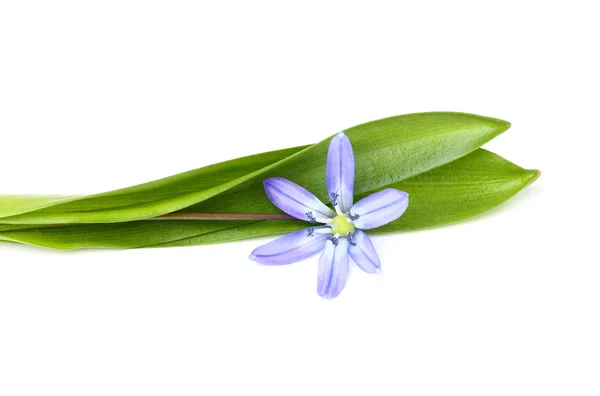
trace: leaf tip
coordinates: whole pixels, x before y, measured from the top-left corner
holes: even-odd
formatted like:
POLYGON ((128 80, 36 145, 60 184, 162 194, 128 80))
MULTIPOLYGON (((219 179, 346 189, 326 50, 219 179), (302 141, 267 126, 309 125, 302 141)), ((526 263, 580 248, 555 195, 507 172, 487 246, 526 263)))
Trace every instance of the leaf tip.
POLYGON ((494 118, 492 119, 497 123, 500 133, 504 132, 509 129, 512 125, 510 122, 500 119, 494 118))
MULTIPOLYGON (((469 115, 474 116, 482 120, 493 128, 493 129, 498 135, 504 132, 509 129, 512 125, 511 123, 502 119, 492 117, 477 115, 473 115, 469 114, 469 115)), ((469 113, 465 113, 463 114, 467 114, 469 113)))
POLYGON ((538 179, 541 175, 541 171, 537 169, 533 169, 528 171, 531 172, 529 179, 525 185, 523 186, 525 187, 531 184, 538 179))

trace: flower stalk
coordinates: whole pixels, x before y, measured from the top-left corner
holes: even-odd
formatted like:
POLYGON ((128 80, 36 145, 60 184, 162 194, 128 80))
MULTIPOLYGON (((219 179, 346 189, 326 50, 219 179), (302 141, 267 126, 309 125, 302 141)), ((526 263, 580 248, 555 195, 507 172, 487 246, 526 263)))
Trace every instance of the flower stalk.
POLYGON ((191 212, 174 212, 163 215, 146 219, 147 220, 233 220, 231 221, 240 220, 256 221, 267 220, 297 220, 297 219, 286 214, 276 214, 254 213, 213 213, 191 212))

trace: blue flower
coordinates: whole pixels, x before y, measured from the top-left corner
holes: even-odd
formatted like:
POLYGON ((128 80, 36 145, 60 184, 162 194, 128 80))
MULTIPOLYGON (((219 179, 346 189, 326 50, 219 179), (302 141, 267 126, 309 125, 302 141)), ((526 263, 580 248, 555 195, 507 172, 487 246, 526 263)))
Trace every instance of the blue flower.
POLYGON ((270 265, 281 265, 297 262, 323 251, 319 260, 317 292, 321 296, 328 298, 337 297, 345 285, 349 270, 349 255, 362 270, 368 273, 380 272, 380 261, 371 239, 361 230, 374 229, 397 219, 404 213, 408 205, 408 193, 394 189, 386 189, 369 196, 353 204, 355 162, 352 146, 347 136, 342 131, 332 139, 329 148, 326 166, 326 185, 329 199, 335 210, 330 209, 311 193, 299 185, 280 177, 269 178, 264 181, 264 187, 267 195, 273 204, 286 213, 298 219, 307 221, 316 225, 289 234, 257 248, 251 253, 250 258, 260 263, 270 265))

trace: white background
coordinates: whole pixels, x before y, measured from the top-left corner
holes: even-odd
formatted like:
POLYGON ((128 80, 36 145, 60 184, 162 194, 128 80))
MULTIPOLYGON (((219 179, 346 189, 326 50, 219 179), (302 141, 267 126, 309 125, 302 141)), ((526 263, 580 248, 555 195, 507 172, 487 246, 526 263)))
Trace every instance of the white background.
POLYGON ((523 166, 542 169, 542 178, 506 204, 475 220, 431 230, 374 237, 385 270, 372 276, 353 268, 346 288, 337 300, 325 301, 316 295, 316 258, 287 267, 263 267, 246 259, 251 250, 271 237, 221 245, 155 250, 58 252, 7 244, 0 246, 0 395, 337 395, 600 395, 600 272, 598 254, 598 118, 599 110, 598 13, 593 2, 515 1, 311 2, 1 1, 0 14, 0 193, 92 193, 131 185, 248 154, 315 142, 352 125, 393 115, 432 110, 463 111, 511 120, 513 128, 486 147, 523 166))

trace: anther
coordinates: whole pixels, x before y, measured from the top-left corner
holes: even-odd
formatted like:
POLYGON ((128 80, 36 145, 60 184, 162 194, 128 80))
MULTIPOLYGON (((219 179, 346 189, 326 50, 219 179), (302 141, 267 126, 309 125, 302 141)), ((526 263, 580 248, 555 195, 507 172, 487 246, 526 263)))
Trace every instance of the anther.
POLYGON ((331 193, 330 196, 330 201, 334 207, 335 206, 337 205, 337 200, 339 196, 339 194, 335 193, 331 193))
POLYGON ((353 239, 353 233, 349 233, 347 236, 348 242, 350 246, 356 246, 356 244, 353 239))
POLYGON ((353 215, 350 213, 348 213, 347 216, 349 219, 354 221, 355 220, 359 219, 360 215, 356 214, 357 215, 353 215))

